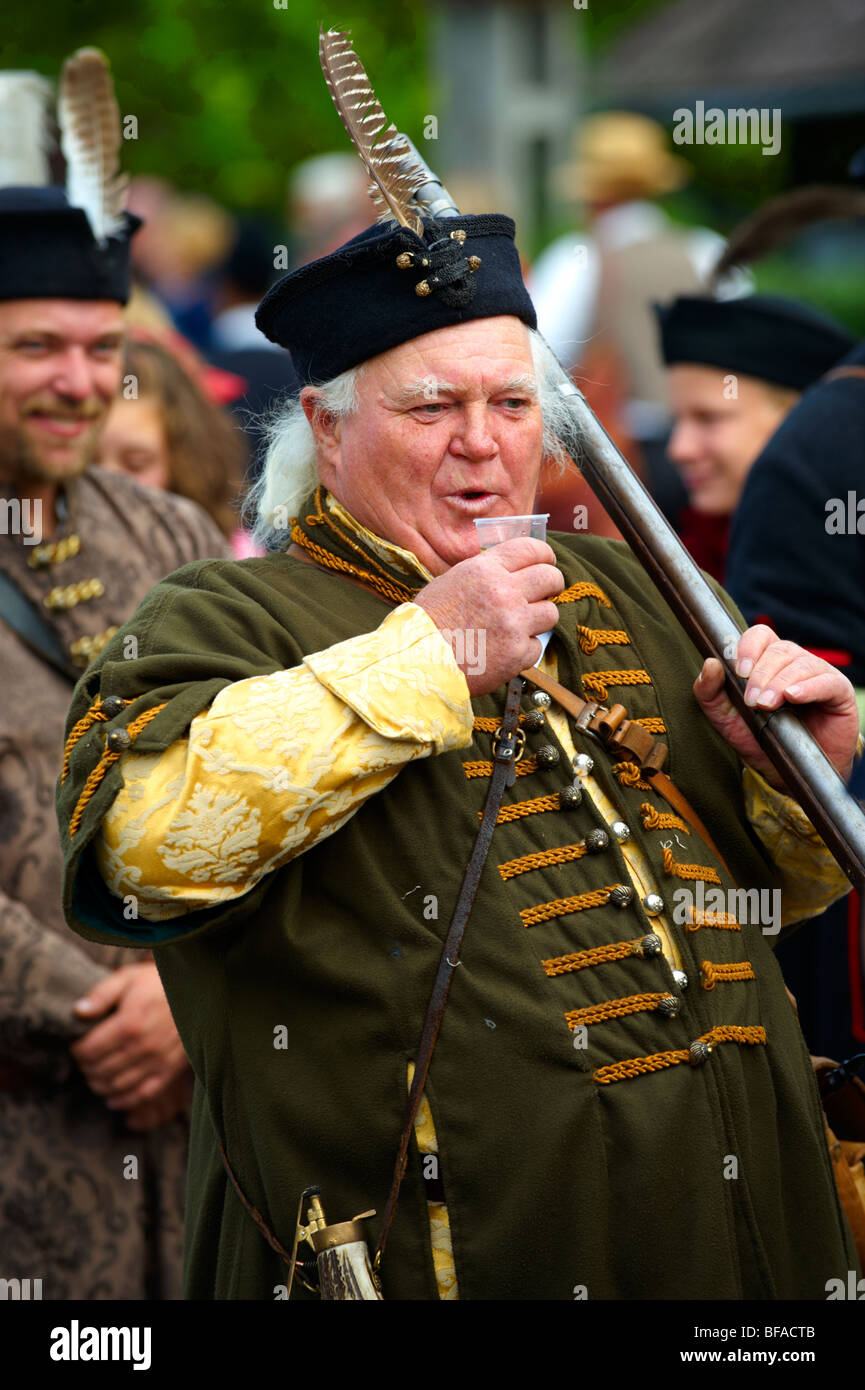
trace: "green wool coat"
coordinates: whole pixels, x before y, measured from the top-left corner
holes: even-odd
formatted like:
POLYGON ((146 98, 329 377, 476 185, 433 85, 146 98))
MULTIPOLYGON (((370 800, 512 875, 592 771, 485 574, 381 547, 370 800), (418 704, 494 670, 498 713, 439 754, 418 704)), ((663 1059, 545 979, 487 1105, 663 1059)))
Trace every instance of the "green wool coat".
MULTIPOLYGON (((652 1010, 592 1023, 578 1048, 566 1012, 642 993, 679 993, 663 956, 634 955, 550 978, 542 960, 642 936, 653 928, 637 896, 625 910, 609 904, 525 926, 520 910, 629 879, 616 839, 601 853, 502 879, 497 866, 526 853, 574 843, 602 822, 585 797, 574 811, 548 810, 498 824, 463 946, 427 1087, 462 1299, 826 1298, 825 1285, 858 1265, 836 1196, 812 1069, 771 948, 759 926, 677 932, 690 983, 673 1018, 652 1010), (614 1062, 684 1048, 714 1026, 763 1025, 767 1045, 718 1044, 703 1066, 677 1065, 602 1086, 593 1074, 614 1062), (757 978, 702 987, 701 962, 750 962, 757 978)), ((271 1299, 287 1274, 229 1185, 213 1137, 220 1135, 242 1190, 289 1249, 300 1190, 318 1183, 331 1222, 386 1203, 405 1104, 407 1063, 414 1058, 430 991, 487 790, 487 777, 467 778, 462 763, 491 757, 491 733, 476 730, 471 747, 410 763, 340 829, 233 903, 167 923, 129 922, 102 882, 88 847, 122 782, 117 764, 106 772, 70 841, 69 819, 110 730, 158 702, 169 703, 134 740, 137 752, 167 748, 227 683, 296 666, 307 654, 379 626, 390 605, 339 576, 280 554, 250 561, 188 565, 155 589, 78 688, 69 726, 101 695, 119 694, 136 703, 79 739, 58 798, 66 861, 64 900, 68 923, 86 939, 154 948, 169 1001, 197 1078, 187 1209, 187 1297, 271 1299), (124 636, 137 636, 138 659, 124 659, 124 636), (288 1049, 273 1047, 277 1026, 288 1029, 288 1049)), ((561 682, 578 692, 586 672, 644 668, 652 682, 608 688, 632 718, 662 717, 670 750, 667 770, 703 820, 730 868, 732 880, 695 833, 676 857, 716 868, 725 888, 777 886, 775 872, 745 819, 740 762, 708 726, 691 693, 701 660, 624 544, 556 534, 550 538, 567 585, 582 581, 603 591, 563 605, 554 640, 561 682), (631 644, 580 650, 577 625, 627 631, 631 644)), ((385 1298, 436 1299, 421 1156, 413 1151, 382 1272, 385 1298)), ((670 810, 655 792, 619 786, 607 755, 570 726, 577 748, 593 753, 596 776, 647 853, 666 901, 683 882, 664 873, 660 832, 642 829, 640 805, 670 810)), ((516 779, 505 805, 554 794, 574 777, 564 755, 558 764, 516 779)), ((476 717, 501 715, 505 688, 473 702, 476 717)), ((555 740, 548 727, 527 737, 526 757, 555 740)))

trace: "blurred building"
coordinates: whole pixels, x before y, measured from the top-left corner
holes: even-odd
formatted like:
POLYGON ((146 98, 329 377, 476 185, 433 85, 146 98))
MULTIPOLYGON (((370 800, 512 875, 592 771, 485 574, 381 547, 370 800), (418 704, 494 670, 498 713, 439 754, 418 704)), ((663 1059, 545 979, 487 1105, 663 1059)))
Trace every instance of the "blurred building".
POLYGON ((597 71, 596 100, 646 112, 669 125, 674 110, 703 101, 707 108, 779 107, 785 126, 785 146, 789 155, 788 179, 791 183, 843 179, 851 152, 865 142, 865 5, 862 0, 830 0, 816 6, 811 0, 724 0, 722 5, 701 0, 675 0, 652 9, 606 51, 597 71))
POLYGON ((579 16, 568 0, 431 0, 432 101, 430 115, 436 117, 419 148, 435 171, 444 177, 462 209, 473 212, 495 210, 510 213, 518 223, 520 248, 525 252, 551 223, 551 171, 566 160, 584 86, 580 53, 579 16), (474 205, 473 186, 487 206, 474 205))

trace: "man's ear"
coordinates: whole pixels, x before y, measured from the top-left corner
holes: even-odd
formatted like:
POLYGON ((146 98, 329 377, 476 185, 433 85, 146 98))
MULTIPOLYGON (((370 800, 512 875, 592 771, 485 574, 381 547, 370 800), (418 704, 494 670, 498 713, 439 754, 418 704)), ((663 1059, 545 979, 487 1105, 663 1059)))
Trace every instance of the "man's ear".
POLYGON ((342 430, 342 420, 324 408, 322 404, 322 394, 316 387, 304 387, 300 394, 300 402, 313 434, 320 460, 332 461, 338 454, 342 430))

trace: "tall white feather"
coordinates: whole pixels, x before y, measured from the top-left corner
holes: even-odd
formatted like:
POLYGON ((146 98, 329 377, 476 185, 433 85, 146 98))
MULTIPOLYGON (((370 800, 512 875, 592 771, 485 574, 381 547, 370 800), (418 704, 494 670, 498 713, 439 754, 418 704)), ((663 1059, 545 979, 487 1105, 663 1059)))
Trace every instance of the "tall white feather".
POLYGON ((0 72, 0 187, 21 186, 46 186, 50 181, 49 157, 52 141, 49 119, 49 103, 53 95, 53 85, 38 73, 29 71, 0 72))
POLYGON ((61 76, 58 110, 62 149, 67 163, 66 193, 70 204, 85 211, 96 239, 103 245, 107 238, 123 231, 128 178, 120 173, 121 122, 112 79, 105 55, 95 48, 84 48, 73 54, 65 63, 61 76))

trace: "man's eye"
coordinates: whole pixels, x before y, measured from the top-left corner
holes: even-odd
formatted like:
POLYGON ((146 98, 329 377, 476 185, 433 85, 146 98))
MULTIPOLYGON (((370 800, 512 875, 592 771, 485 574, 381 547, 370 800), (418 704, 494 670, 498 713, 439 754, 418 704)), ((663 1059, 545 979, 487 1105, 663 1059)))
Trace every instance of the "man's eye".
POLYGON ((502 402, 508 409, 519 409, 528 405, 528 401, 524 398, 514 398, 507 398, 502 402))
POLYGON ((94 354, 103 357, 114 356, 120 350, 121 344, 116 341, 111 340, 95 344, 92 350, 94 354))
POLYGON ((427 402, 415 407, 415 410, 427 414, 437 415, 445 411, 447 407, 445 403, 431 402, 427 402))
POLYGON ((32 339, 30 340, 19 340, 16 344, 16 349, 31 352, 47 349, 48 345, 45 340, 32 339))

